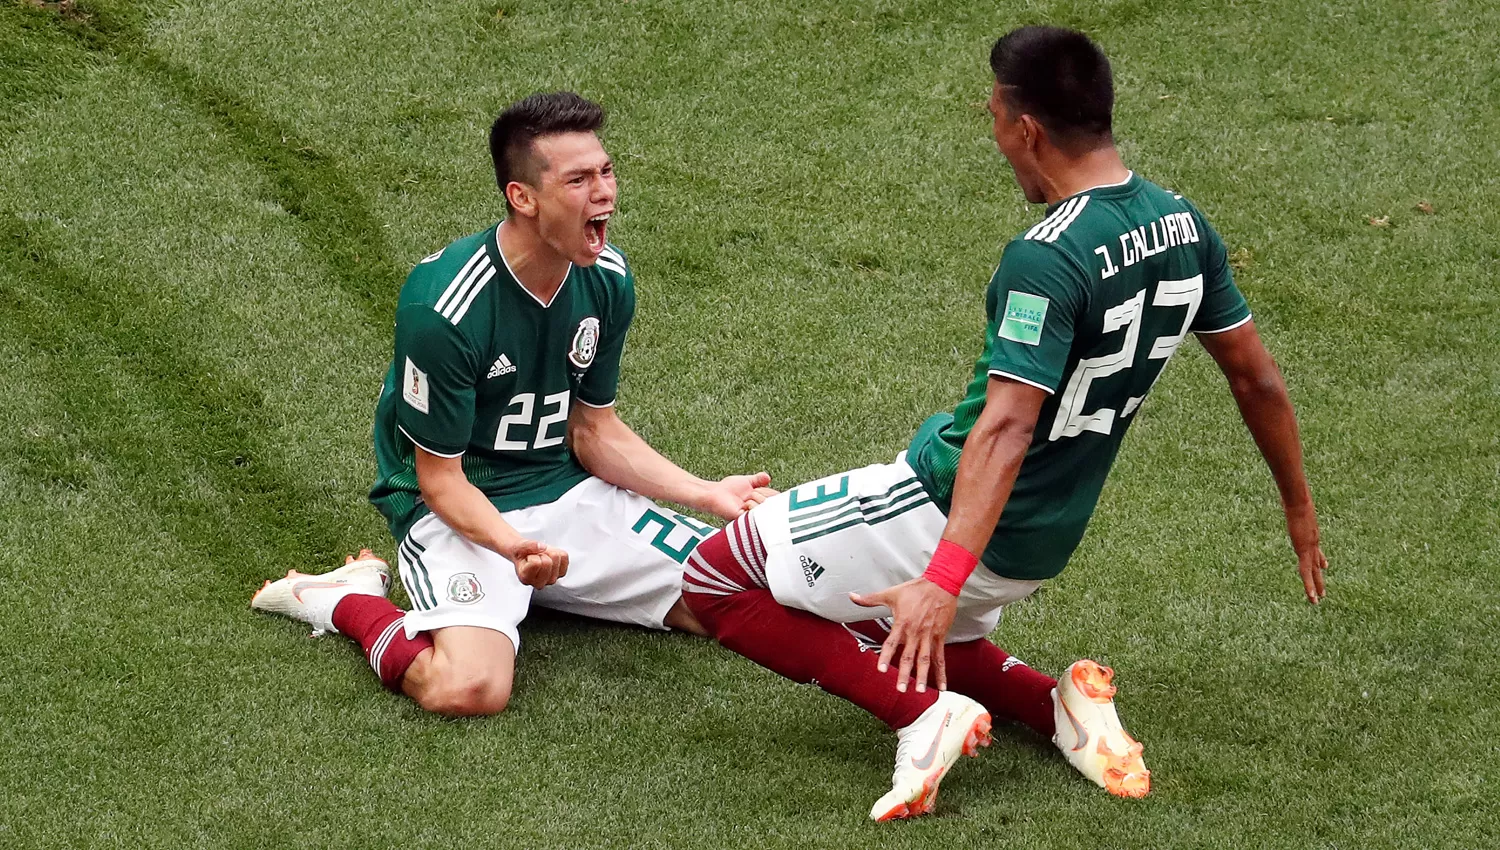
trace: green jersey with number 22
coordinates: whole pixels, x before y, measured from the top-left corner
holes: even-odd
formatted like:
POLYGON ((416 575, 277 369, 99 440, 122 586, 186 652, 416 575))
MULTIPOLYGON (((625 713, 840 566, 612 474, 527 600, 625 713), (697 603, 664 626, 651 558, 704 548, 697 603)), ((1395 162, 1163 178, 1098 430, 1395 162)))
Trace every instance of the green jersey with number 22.
POLYGON ((1009 243, 987 292, 987 340, 964 399, 952 414, 937 414, 922 425, 910 446, 909 461, 932 496, 947 511, 963 444, 983 409, 991 375, 1024 382, 1049 392, 1009 500, 981 561, 998 575, 1018 579, 1045 579, 1060 573, 1082 536, 1123 437, 1142 401, 1188 333, 1221 333, 1246 323, 1251 313, 1233 282, 1223 242, 1190 202, 1133 174, 1122 184, 1094 188, 1053 204, 1042 221, 1009 243))
POLYGON ((551 302, 543 304, 515 279, 497 245, 498 226, 457 241, 415 266, 402 289, 396 311, 394 357, 377 407, 374 435, 379 477, 369 495, 399 541, 428 510, 422 502, 415 472, 415 446, 442 457, 460 457, 464 473, 502 512, 552 502, 588 476, 566 446, 568 415, 574 402, 602 408, 614 404, 624 340, 635 309, 634 279, 621 252, 609 245, 592 268, 572 266, 551 302))

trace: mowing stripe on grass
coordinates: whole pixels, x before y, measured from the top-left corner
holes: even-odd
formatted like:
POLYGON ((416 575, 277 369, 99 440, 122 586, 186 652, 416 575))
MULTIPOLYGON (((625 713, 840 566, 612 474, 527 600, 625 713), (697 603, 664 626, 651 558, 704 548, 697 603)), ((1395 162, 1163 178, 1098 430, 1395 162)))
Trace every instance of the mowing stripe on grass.
POLYGON ((98 55, 130 64, 163 90, 221 126, 246 160, 258 166, 269 179, 275 201, 304 225, 303 244, 321 258, 339 289, 354 299, 364 313, 379 324, 389 324, 394 315, 396 289, 405 276, 405 267, 392 261, 380 226, 364 199, 341 171, 345 165, 297 139, 295 134, 231 93, 169 63, 147 47, 144 26, 147 16, 141 9, 120 10, 111 5, 72 15, 60 13, 57 7, 28 8, 22 13, 33 20, 52 23, 51 31, 98 55))
MULTIPOLYGON (((26 222, 0 217, 0 265, 28 283, 25 290, 0 279, 0 323, 13 338, 29 340, 40 349, 80 352, 67 369, 54 370, 71 419, 83 424, 89 438, 108 445, 106 455, 120 458, 131 470, 130 485, 158 494, 171 507, 162 514, 177 524, 176 536, 212 560, 222 558, 226 539, 280 563, 306 563, 333 556, 340 539, 340 529, 333 517, 321 517, 319 493, 276 469, 274 448, 263 445, 262 436, 276 432, 264 413, 261 393, 200 362, 191 348, 180 342, 194 338, 191 327, 171 327, 161 314, 146 314, 132 300, 95 283, 53 259, 54 248, 26 222), (99 391, 98 374, 125 374, 136 393, 156 400, 152 407, 169 415, 167 430, 147 432, 129 430, 131 416, 123 403, 99 391), (236 528, 224 528, 212 508, 186 495, 194 473, 206 474, 235 511, 236 528), (86 358, 98 358, 91 369, 86 358)), ((239 555, 225 562, 259 574, 265 567, 239 555)))

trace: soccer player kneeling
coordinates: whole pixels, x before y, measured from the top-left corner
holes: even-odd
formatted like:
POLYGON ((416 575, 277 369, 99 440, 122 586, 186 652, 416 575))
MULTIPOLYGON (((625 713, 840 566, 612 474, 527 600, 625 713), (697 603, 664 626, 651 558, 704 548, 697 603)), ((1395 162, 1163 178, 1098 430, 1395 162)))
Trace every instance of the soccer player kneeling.
POLYGON ((370 495, 398 542, 400 573, 413 609, 402 611, 385 598, 388 566, 366 549, 330 574, 295 573, 265 584, 251 605, 345 634, 360 644, 383 684, 410 696, 427 710, 449 715, 494 715, 509 702, 521 622, 533 603, 588 616, 643 626, 703 631, 681 601, 682 561, 710 528, 655 504, 657 498, 730 519, 768 495, 766 473, 704 482, 660 456, 617 417, 614 407, 623 346, 635 309, 634 277, 623 253, 605 240, 617 193, 613 164, 597 137, 604 110, 573 93, 536 94, 505 109, 491 129, 489 150, 508 214, 503 222, 455 242, 417 263, 401 291, 395 318, 395 352, 375 414, 374 436, 379 478, 370 495))
POLYGON ((899 733, 893 786, 870 810, 878 821, 930 812, 943 776, 960 755, 987 743, 992 719, 1020 722, 1051 739, 1078 771, 1117 796, 1143 797, 1151 786, 1140 745, 1124 731, 1114 709, 1112 671, 1088 659, 1072 664, 1059 681, 1032 669, 986 640, 1005 606, 1021 600, 1062 570, 1081 538, 1127 428, 1170 357, 1189 333, 1196 334, 1226 376, 1241 412, 1278 484, 1306 595, 1314 603, 1323 596, 1323 557, 1294 414, 1282 378, 1256 332, 1246 303, 1233 283, 1223 243, 1192 203, 1129 172, 1112 142, 1112 78, 1106 57, 1081 32, 1028 26, 1000 38, 992 50, 994 136, 1030 203, 1048 203, 1046 217, 1008 244, 987 292, 988 338, 964 398, 953 413, 931 417, 893 463, 875 465, 799 486, 770 499, 701 544, 688 560, 685 600, 721 644, 793 680, 815 684, 868 710, 899 733))

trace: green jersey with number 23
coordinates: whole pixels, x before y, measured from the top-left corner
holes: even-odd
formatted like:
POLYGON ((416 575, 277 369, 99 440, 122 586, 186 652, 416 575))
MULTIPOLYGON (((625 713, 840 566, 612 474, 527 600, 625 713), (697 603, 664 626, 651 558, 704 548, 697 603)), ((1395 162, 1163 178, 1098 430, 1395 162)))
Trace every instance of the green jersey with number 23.
POLYGON ((624 342, 635 308, 634 280, 622 253, 609 245, 592 268, 572 266, 550 303, 542 303, 515 279, 497 245, 498 226, 457 241, 417 264, 401 290, 396 314, 394 356, 377 406, 374 436, 379 476, 369 495, 399 541, 429 509, 422 503, 415 470, 415 447, 443 457, 460 457, 465 476, 503 512, 552 502, 588 476, 566 445, 568 415, 575 402, 602 408, 614 403, 624 342))
POLYGON ((1122 184, 1093 188, 1052 205, 1043 220, 1009 243, 987 291, 987 340, 964 399, 952 414, 938 414, 924 423, 910 445, 909 460, 931 495, 947 511, 963 444, 984 406, 990 376, 1008 377, 1048 392, 1013 490, 981 561, 998 575, 1018 579, 1047 579, 1061 571, 1082 537, 1123 437, 1143 400, 1187 334, 1225 332, 1249 321, 1249 308, 1233 282, 1223 242, 1190 201, 1133 174, 1122 184))

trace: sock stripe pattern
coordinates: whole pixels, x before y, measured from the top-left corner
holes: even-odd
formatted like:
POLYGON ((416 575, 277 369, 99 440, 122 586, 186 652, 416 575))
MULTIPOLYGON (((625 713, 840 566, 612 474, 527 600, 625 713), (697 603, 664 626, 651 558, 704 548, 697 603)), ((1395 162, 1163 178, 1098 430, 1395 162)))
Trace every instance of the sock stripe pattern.
POLYGON ((893 666, 881 673, 877 666, 878 642, 864 643, 851 628, 778 603, 765 583, 767 553, 754 522, 747 515, 736 520, 703 541, 687 561, 684 583, 684 600, 710 634, 724 647, 796 682, 813 683, 829 693, 850 700, 896 730, 910 725, 939 698, 936 688, 919 693, 912 689, 903 692, 896 689, 898 670, 893 666))
POLYGON ((735 520, 709 538, 689 555, 684 571, 684 587, 685 591, 714 596, 724 596, 754 588, 768 588, 765 570, 766 552, 751 517, 747 514, 735 520), (701 552, 715 549, 711 542, 719 546, 727 544, 729 559, 712 564, 701 552))
POLYGON ((399 630, 404 632, 404 615, 394 620, 385 628, 369 651, 368 658, 372 668, 378 675, 381 671, 381 661, 392 640, 399 630))
POLYGON ((406 635, 404 619, 405 612, 383 596, 356 594, 348 594, 336 605, 331 618, 336 629, 359 644, 381 682, 388 689, 400 692, 403 675, 421 653, 434 646, 433 638, 424 631, 411 638, 406 635))
POLYGON ((754 525, 754 520, 750 520, 750 514, 745 514, 732 524, 738 526, 739 534, 744 542, 745 551, 753 564, 754 570, 762 588, 769 588, 769 584, 765 579, 765 544, 760 543, 760 531, 754 525))
POLYGON ((716 596, 724 596, 745 590, 745 587, 730 580, 712 568, 695 550, 689 557, 684 566, 684 591, 716 596))
POLYGON ((726 528, 731 551, 739 566, 744 569, 756 586, 764 588, 769 586, 765 574, 765 562, 766 554, 763 547, 752 543, 751 529, 754 524, 747 513, 731 523, 726 528))

